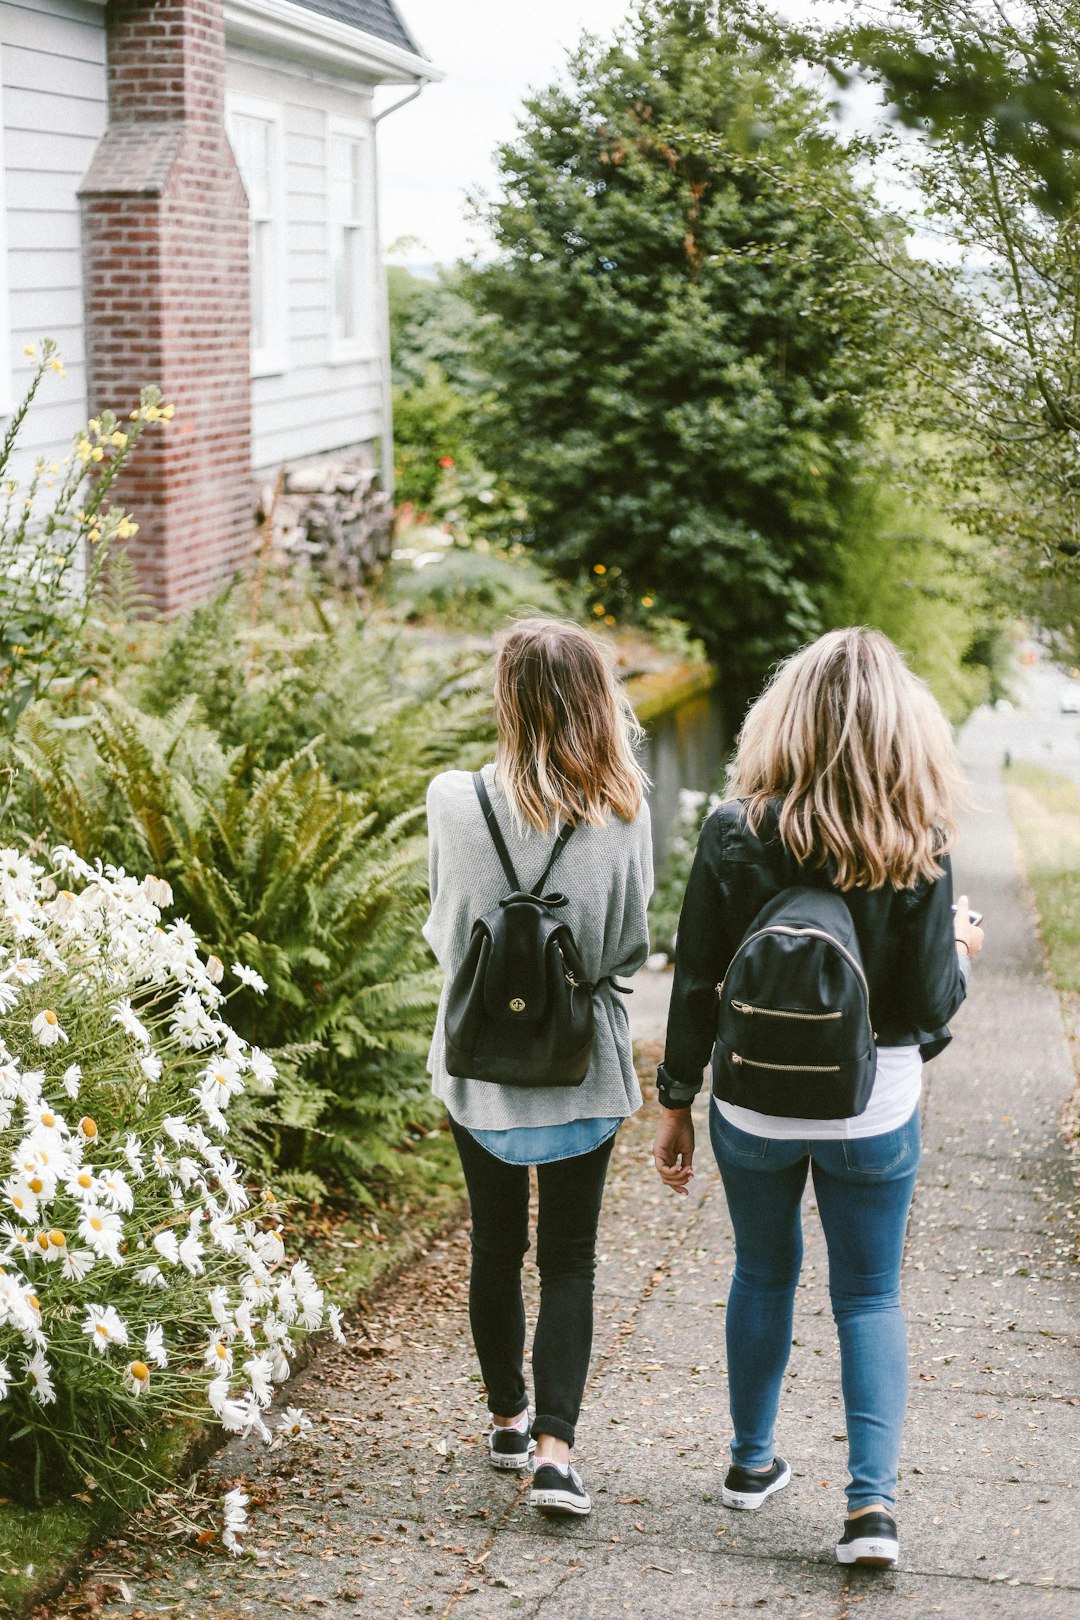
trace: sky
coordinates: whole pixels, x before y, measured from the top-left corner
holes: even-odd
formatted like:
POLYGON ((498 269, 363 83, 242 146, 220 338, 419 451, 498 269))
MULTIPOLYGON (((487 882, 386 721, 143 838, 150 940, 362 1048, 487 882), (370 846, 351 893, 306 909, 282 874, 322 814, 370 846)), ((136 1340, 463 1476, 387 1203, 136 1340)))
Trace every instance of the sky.
MULTIPOLYGON (((416 100, 379 123, 381 235, 387 248, 401 238, 416 237, 421 244, 390 255, 400 262, 450 262, 483 242, 465 220, 465 194, 476 186, 494 190, 495 171, 491 156, 497 143, 513 134, 516 114, 528 89, 549 83, 584 30, 608 36, 627 13, 627 0, 399 0, 399 9, 424 52, 446 75, 444 82, 427 86, 416 100)), ((380 91, 378 108, 404 94, 399 86, 380 91)))

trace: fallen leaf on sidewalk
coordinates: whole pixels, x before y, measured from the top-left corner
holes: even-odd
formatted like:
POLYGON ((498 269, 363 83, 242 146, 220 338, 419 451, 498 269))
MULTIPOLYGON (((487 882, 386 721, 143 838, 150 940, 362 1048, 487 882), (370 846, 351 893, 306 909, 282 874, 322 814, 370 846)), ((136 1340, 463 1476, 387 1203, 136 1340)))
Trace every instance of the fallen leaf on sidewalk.
POLYGON ((654 1571, 670 1575, 676 1573, 672 1569, 662 1566, 654 1564, 647 1564, 640 1566, 641 1572, 654 1571))

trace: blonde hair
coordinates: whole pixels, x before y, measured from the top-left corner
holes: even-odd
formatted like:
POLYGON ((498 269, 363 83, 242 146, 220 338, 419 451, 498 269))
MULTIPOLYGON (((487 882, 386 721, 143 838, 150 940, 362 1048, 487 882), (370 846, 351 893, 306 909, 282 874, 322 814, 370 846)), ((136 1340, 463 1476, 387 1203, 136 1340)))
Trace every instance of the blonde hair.
POLYGON ((751 829, 758 831, 767 803, 779 800, 779 832, 784 843, 800 863, 835 864, 835 882, 840 891, 889 884, 898 890, 941 875, 939 858, 955 837, 954 802, 961 779, 951 729, 927 687, 908 669, 896 647, 884 634, 863 627, 831 631, 782 663, 744 721, 729 781, 729 791, 746 801, 751 829))
POLYGON ((496 764, 497 778, 508 799, 517 825, 548 831, 557 820, 604 826, 609 811, 630 822, 640 810, 647 778, 634 756, 634 746, 644 733, 615 675, 613 659, 601 638, 571 623, 549 618, 532 618, 515 623, 500 647, 495 665, 494 702, 498 736, 496 764))

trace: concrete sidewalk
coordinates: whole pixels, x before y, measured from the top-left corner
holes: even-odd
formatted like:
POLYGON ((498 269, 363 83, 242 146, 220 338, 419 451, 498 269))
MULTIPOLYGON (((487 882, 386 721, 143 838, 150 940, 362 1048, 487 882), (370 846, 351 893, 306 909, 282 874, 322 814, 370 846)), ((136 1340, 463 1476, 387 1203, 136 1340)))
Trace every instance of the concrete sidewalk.
MULTIPOLYGON (((621 1131, 602 1228, 597 1337, 577 1456, 597 1506, 589 1520, 561 1527, 537 1519, 512 1480, 493 1474, 483 1463, 484 1414, 467 1325, 464 1238, 442 1242, 363 1321, 347 1349, 324 1354, 287 1392, 318 1420, 309 1441, 269 1455, 256 1445, 231 1444, 210 1465, 218 1490, 244 1479, 253 1497, 251 1543, 267 1552, 261 1563, 210 1558, 138 1535, 106 1552, 103 1567, 128 1581, 130 1604, 93 1579, 50 1609, 51 1617, 93 1612, 228 1618, 312 1612, 381 1620, 424 1614, 463 1620, 520 1615, 550 1619, 760 1611, 806 1620, 936 1615, 1075 1620, 1080 1613, 1080 1399, 1074 1176, 1056 1124, 1073 1079, 1057 1001, 1044 976, 1032 915, 1018 877, 1002 791, 976 735, 970 737, 974 788, 984 810, 968 818, 956 876, 987 916, 988 944, 952 1048, 926 1071, 924 1165, 911 1221, 905 1291, 911 1332, 912 1390, 899 1503, 903 1566, 898 1572, 840 1571, 831 1551, 842 1521, 846 1441, 823 1243, 809 1192, 805 1216, 807 1248, 778 1442, 796 1473, 791 1487, 756 1515, 729 1513, 718 1502, 728 1435, 722 1328, 733 1253, 719 1179, 705 1154, 689 1201, 664 1194, 648 1165, 649 1120, 621 1131)), ((661 979, 633 1004, 641 1035, 654 1035, 663 1012, 661 979)))

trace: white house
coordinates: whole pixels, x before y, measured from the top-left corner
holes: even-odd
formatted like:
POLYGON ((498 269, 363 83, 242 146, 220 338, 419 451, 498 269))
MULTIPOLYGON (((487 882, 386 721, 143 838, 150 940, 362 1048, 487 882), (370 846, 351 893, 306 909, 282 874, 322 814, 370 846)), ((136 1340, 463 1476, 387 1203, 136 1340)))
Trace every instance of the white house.
POLYGON ((0 410, 10 414, 27 372, 22 345, 46 335, 57 338, 67 367, 66 379, 48 378, 24 432, 22 456, 62 453, 88 414, 107 405, 126 406, 142 382, 158 382, 177 408, 176 421, 132 470, 123 495, 141 522, 136 558, 158 605, 170 609, 203 595, 245 558, 252 542, 252 476, 284 462, 349 448, 389 467, 389 358, 376 191, 374 90, 381 84, 403 87, 388 111, 438 76, 390 0, 0 0, 0 410))

